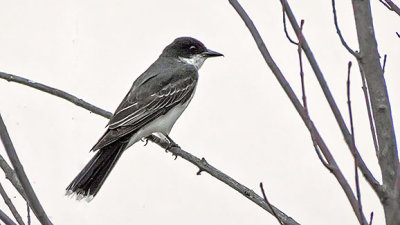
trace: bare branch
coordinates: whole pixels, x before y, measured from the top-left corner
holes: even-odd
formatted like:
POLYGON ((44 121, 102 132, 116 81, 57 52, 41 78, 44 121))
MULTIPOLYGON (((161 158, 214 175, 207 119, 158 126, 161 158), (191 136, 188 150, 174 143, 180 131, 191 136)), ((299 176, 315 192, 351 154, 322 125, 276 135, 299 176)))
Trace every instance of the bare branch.
POLYGON ((267 203, 271 210, 275 218, 278 220, 279 224, 283 225, 283 224, 280 219, 277 215, 272 207, 272 206, 269 202, 267 198, 263 187, 263 183, 261 181, 260 186, 260 188, 264 199, 266 203, 267 203))
MULTIPOLYGON (((305 112, 307 115, 308 119, 307 123, 309 123, 308 127, 312 121, 309 115, 308 107, 307 102, 305 87, 304 74, 303 67, 302 54, 302 50, 301 46, 303 37, 302 34, 303 27, 304 23, 304 20, 301 20, 301 24, 300 29, 298 34, 297 34, 299 42, 298 47, 298 54, 299 58, 300 70, 301 85, 302 93, 303 105, 305 112)), ((332 169, 328 162, 323 157, 320 151, 321 151, 316 142, 315 132, 311 131, 310 132, 313 145, 318 157, 323 165, 332 173, 332 169)))
POLYGON ((353 51, 348 45, 344 39, 344 37, 343 37, 340 29, 338 24, 337 17, 336 9, 335 4, 335 0, 332 0, 332 6, 334 18, 334 22, 336 30, 342 44, 347 50, 350 53, 357 59, 361 58, 360 57, 359 54, 353 51))
MULTIPOLYGON (((271 56, 254 24, 247 14, 241 6, 236 0, 229 0, 230 3, 234 8, 242 19, 252 35, 264 59, 271 70, 284 90, 302 119, 306 126, 310 132, 314 132, 317 143, 329 164, 331 165, 332 169, 332 173, 340 184, 346 195, 359 221, 364 220, 366 225, 366 219, 359 213, 358 208, 358 204, 353 192, 350 186, 340 170, 329 150, 325 143, 312 122, 309 122, 309 118, 300 102, 287 81, 274 61, 271 56)), ((299 29, 295 29, 296 33, 299 33, 299 29)), ((287 2, 284 0, 286 6, 287 2)))
POLYGON ((5 203, 8 207, 16 220, 17 221, 19 225, 24 225, 24 223, 20 215, 16 209, 10 198, 8 196, 6 192, 0 182, 0 194, 2 197, 5 203))
POLYGON ((383 0, 379 0, 387 9, 392 10, 390 6, 384 1, 383 0))
POLYGON ((5 224, 6 225, 17 225, 14 221, 13 222, 11 218, 9 218, 0 208, 0 220, 4 222, 5 224))
POLYGON ((396 35, 400 38, 400 34, 397 32, 396 31, 396 35))
POLYGON ((400 8, 390 0, 385 0, 385 3, 383 0, 379 0, 385 7, 394 12, 400 16, 400 8))
POLYGON ((282 8, 283 20, 283 26, 285 34, 290 43, 295 44, 293 45, 298 45, 298 43, 294 41, 293 40, 288 33, 286 23, 286 16, 285 11, 283 6, 283 2, 281 1, 282 8))
POLYGON ((15 75, 9 74, 2 72, 0 72, 0 78, 4 79, 10 82, 14 82, 29 86, 31 87, 56 96, 64 99, 76 105, 86 109, 89 110, 89 111, 107 118, 111 118, 112 114, 101 109, 83 100, 63 91, 58 89, 52 88, 46 85, 21 77, 15 75))
POLYGON ((8 164, 2 156, 0 154, 0 167, 4 172, 6 177, 12 184, 24 199, 26 200, 26 196, 24 191, 21 185, 15 172, 8 164))
POLYGON ((389 99, 383 74, 382 68, 380 64, 379 55, 376 41, 373 30, 373 24, 369 1, 353 0, 353 9, 355 17, 358 40, 362 54, 362 58, 359 62, 361 69, 365 76, 370 96, 372 111, 377 133, 379 150, 386 157, 379 157, 379 162, 382 170, 383 183, 390 182, 386 185, 393 187, 397 173, 398 157, 396 147, 394 131, 389 99))
POLYGON ((365 76, 370 98, 372 113, 374 119, 379 149, 378 156, 378 160, 382 176, 382 181, 385 192, 379 197, 384 208, 386 222, 389 224, 400 224, 400 218, 396 219, 396 215, 398 215, 398 204, 396 196, 395 184, 398 176, 399 160, 398 152, 390 103, 386 82, 383 75, 377 43, 375 36, 370 1, 358 0, 352 0, 353 9, 359 46, 361 54, 361 60, 358 61, 361 69, 365 76))
POLYGON ((48 218, 35 193, 25 173, 22 165, 17 155, 8 133, 6 127, 0 113, 0 136, 9 158, 14 168, 20 182, 25 192, 27 199, 35 214, 39 221, 44 225, 52 225, 51 221, 48 218))
POLYGON ((26 203, 27 209, 27 224, 30 225, 31 225, 31 222, 30 209, 28 202, 26 203))
POLYGON ((326 160, 321 153, 321 149, 318 147, 315 137, 315 135, 312 131, 311 135, 313 144, 313 146, 319 159, 326 169, 327 169, 331 172, 333 172, 334 167, 330 165, 329 164, 326 160))
MULTIPOLYGON (((188 161, 198 167, 199 171, 206 172, 212 176, 226 184, 240 193, 247 198, 255 203, 268 212, 272 214, 273 213, 269 205, 265 202, 263 198, 258 195, 252 190, 241 184, 235 180, 219 170, 214 167, 207 162, 204 158, 200 159, 193 155, 176 146, 172 147, 171 148, 170 143, 154 135, 152 135, 146 138, 171 152, 174 156, 178 156, 188 161)), ((276 213, 281 221, 286 225, 294 224, 298 224, 297 222, 274 206, 271 207, 276 213)))
MULTIPOLYGON (((357 198, 358 202, 359 212, 363 215, 361 198, 361 194, 359 180, 357 163, 357 159, 356 155, 357 155, 355 144, 355 139, 354 130, 353 119, 351 103, 350 90, 351 90, 350 85, 350 80, 351 68, 352 64, 349 60, 348 66, 347 87, 347 100, 349 113, 350 123, 351 133, 353 146, 351 150, 352 150, 354 159, 355 180, 357 198)), ((360 221, 360 225, 364 225, 364 221, 360 221)))
POLYGON ((378 153, 379 149, 376 134, 376 130, 375 125, 372 114, 369 96, 368 91, 366 85, 365 76, 360 67, 360 72, 362 84, 362 89, 363 91, 366 104, 367 112, 369 120, 370 128, 373 141, 376 155, 378 158, 378 153))
POLYGON ((373 216, 374 214, 372 211, 370 215, 370 220, 369 225, 372 225, 373 220, 373 216))
POLYGON ((301 84, 302 92, 303 106, 307 114, 308 114, 308 109, 307 105, 305 89, 304 74, 303 67, 302 54, 302 50, 301 46, 302 42, 302 34, 304 22, 304 20, 301 20, 300 30, 299 31, 297 35, 298 35, 298 38, 299 42, 297 51, 298 51, 299 62, 300 68, 300 72, 301 84))
POLYGON ((384 75, 385 74, 385 70, 386 64, 387 56, 385 53, 384 58, 382 69, 382 74, 384 75))
MULTIPOLYGON (((350 150, 352 145, 352 141, 351 136, 342 115, 339 110, 333 97, 315 58, 310 48, 307 43, 306 39, 303 34, 302 49, 303 47, 304 52, 308 59, 313 70, 330 107, 337 122, 347 144, 350 150)), ((357 156, 359 165, 358 166, 366 179, 378 196, 381 196, 384 191, 379 183, 373 175, 359 154, 357 156)), ((288 0, 280 0, 284 2, 284 9, 295 32, 298 33, 300 29, 296 19, 287 1, 288 0)))
POLYGON ((394 2, 390 0, 386 0, 386 1, 390 6, 393 11, 398 15, 400 16, 400 9, 397 5, 393 3, 394 2))

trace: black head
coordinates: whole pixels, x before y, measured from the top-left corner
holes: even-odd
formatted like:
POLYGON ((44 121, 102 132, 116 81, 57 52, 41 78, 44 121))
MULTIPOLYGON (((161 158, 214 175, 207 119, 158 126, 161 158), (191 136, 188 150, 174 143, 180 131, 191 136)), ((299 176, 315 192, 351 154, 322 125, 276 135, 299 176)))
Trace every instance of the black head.
POLYGON ((191 58, 196 55, 201 55, 204 57, 223 56, 222 54, 212 51, 206 48, 203 43, 193 38, 189 37, 181 37, 176 39, 169 45, 163 50, 162 56, 173 57, 191 58))

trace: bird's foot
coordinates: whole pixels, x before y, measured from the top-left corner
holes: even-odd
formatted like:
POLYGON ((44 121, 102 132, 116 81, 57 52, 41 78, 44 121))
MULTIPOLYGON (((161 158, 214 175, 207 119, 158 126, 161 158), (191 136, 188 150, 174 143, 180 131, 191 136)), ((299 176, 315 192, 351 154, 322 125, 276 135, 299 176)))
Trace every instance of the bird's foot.
POLYGON ((166 150, 167 153, 170 152, 172 153, 172 156, 175 156, 175 160, 176 160, 178 156, 175 152, 171 151, 172 148, 174 148, 178 150, 180 149, 180 146, 178 145, 174 142, 170 142, 170 143, 165 150, 166 150))
POLYGON ((158 134, 161 138, 163 141, 165 145, 167 141, 168 144, 164 146, 166 153, 171 152, 174 157, 175 155, 175 160, 177 159, 178 155, 176 153, 180 150, 180 146, 173 141, 167 134, 162 133, 158 133, 158 134), (173 149, 175 150, 172 150, 173 149))
POLYGON ((147 146, 147 145, 149 141, 149 139, 147 138, 142 138, 141 141, 146 143, 143 145, 146 146, 147 146))

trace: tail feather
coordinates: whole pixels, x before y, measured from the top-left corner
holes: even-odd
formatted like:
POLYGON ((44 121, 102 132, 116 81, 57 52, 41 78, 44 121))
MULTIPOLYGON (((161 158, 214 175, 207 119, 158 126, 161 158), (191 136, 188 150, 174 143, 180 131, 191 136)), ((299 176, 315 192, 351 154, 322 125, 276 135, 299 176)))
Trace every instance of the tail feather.
POLYGON ((85 198, 89 201, 97 194, 101 187, 125 149, 127 144, 126 142, 117 141, 98 150, 95 155, 75 178, 66 189, 67 192, 66 195, 75 195, 78 200, 85 198))

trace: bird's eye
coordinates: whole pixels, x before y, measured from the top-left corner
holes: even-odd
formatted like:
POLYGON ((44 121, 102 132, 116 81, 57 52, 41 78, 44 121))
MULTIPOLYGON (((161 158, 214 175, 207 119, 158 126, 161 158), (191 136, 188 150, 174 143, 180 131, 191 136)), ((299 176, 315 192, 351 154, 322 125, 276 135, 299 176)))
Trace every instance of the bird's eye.
POLYGON ((193 54, 197 49, 197 47, 193 45, 189 47, 189 49, 193 54))

